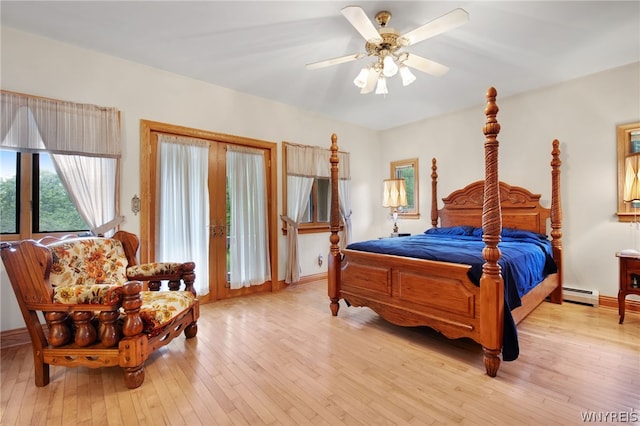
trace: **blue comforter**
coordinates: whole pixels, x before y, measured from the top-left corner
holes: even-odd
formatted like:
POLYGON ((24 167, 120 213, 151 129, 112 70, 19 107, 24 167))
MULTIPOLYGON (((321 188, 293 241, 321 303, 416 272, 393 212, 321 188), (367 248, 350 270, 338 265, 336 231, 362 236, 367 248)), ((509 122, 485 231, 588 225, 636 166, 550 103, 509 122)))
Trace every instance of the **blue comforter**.
MULTIPOLYGON (((551 242, 543 235, 527 231, 504 228, 501 235, 501 240, 498 246, 501 252, 501 257, 499 261, 504 282, 505 308, 505 317, 503 359, 507 361, 516 359, 519 353, 516 326, 509 311, 521 305, 521 297, 551 274, 558 271, 552 256, 551 242)), ((483 263, 482 250, 486 245, 482 240, 482 229, 466 226, 443 228, 432 228, 421 234, 407 237, 382 239, 352 243, 348 245, 348 249, 417 258, 470 265, 469 277, 472 282, 479 286, 483 263)))

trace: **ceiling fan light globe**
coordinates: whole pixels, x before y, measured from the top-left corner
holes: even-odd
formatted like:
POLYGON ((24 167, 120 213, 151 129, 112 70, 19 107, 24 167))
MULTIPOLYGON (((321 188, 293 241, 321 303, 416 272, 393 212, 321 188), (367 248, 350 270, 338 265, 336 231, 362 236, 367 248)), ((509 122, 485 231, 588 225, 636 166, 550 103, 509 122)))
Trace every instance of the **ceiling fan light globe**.
POLYGON ((389 55, 387 55, 383 60, 383 73, 385 77, 393 77, 398 71, 398 67, 394 60, 393 56, 389 55))
POLYGON ((407 86, 414 82, 416 79, 415 75, 414 75, 408 67, 404 65, 402 65, 399 70, 402 81, 403 86, 407 86))
POLYGON ((366 86, 368 79, 369 72, 369 68, 365 67, 366 68, 362 68, 358 75, 356 77, 353 82, 357 87, 362 89, 366 86))
POLYGON ((386 83, 386 79, 384 76, 380 76, 378 80, 375 93, 378 94, 382 94, 384 95, 388 94, 387 84, 386 83))

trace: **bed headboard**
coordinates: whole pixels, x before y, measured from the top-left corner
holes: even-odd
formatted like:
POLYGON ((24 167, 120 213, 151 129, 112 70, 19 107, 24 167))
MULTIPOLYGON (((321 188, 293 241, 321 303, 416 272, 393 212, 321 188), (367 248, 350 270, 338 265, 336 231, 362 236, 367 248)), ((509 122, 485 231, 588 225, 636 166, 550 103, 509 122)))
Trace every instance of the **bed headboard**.
MULTIPOLYGON (((504 182, 499 181, 499 193, 502 227, 527 230, 551 236, 559 241, 561 237, 561 228, 562 216, 560 200, 560 184, 559 180, 561 163, 560 158, 559 142, 555 139, 552 143, 551 178, 552 187, 550 208, 546 208, 540 205, 541 194, 535 194, 524 188, 510 185, 504 182), (550 227, 547 226, 550 218, 550 227)), ((476 181, 458 190, 453 191, 450 195, 442 199, 444 207, 438 210, 437 189, 437 170, 436 159, 432 158, 432 197, 431 220, 433 228, 439 226, 443 227, 463 225, 482 227, 483 203, 485 196, 484 180, 476 181)))
MULTIPOLYGON (((551 210, 540 205, 540 194, 534 194, 524 188, 510 185, 503 182, 499 182, 500 203, 502 215, 502 227, 527 230, 544 234, 548 234, 547 221, 550 217, 551 210)), ((443 198, 444 207, 437 211, 441 227, 468 225, 478 227, 482 227, 482 219, 484 192, 484 181, 476 181, 459 190, 454 191, 447 197, 443 198)))

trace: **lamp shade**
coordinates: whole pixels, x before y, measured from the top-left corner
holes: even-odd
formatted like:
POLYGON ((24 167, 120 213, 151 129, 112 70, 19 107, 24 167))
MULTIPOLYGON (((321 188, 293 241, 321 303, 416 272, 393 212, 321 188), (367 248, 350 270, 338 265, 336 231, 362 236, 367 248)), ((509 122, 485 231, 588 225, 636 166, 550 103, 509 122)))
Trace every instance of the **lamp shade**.
POLYGON ((405 184, 405 179, 384 179, 383 196, 383 207, 391 207, 395 208, 408 205, 407 200, 405 184))
POLYGON ((398 67, 394 60, 393 56, 389 55, 388 55, 384 57, 383 62, 383 75, 387 77, 393 77, 398 71, 398 67))
POLYGON ((626 158, 625 165, 625 179, 623 199, 626 202, 640 202, 640 156, 634 155, 626 158))
POLYGON ((377 84, 375 93, 378 94, 384 94, 384 95, 388 94, 388 91, 385 77, 381 75, 378 79, 378 83, 377 84))
POLYGON ((406 65, 401 65, 400 68, 400 75, 402 80, 403 86, 406 86, 412 83, 416 80, 415 76, 406 65))
POLYGON ((357 76, 354 80, 354 84, 358 87, 360 88, 364 88, 367 84, 370 69, 366 67, 363 67, 357 76))

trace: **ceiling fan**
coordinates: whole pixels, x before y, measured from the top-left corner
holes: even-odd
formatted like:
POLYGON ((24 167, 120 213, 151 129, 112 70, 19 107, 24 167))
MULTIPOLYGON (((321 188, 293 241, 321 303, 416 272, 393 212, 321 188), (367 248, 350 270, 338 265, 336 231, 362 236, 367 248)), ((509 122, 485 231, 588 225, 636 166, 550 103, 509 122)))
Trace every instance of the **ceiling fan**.
POLYGON ((306 68, 311 70, 344 63, 360 59, 367 56, 371 56, 377 58, 375 62, 364 67, 354 80, 354 84, 361 89, 362 94, 370 93, 376 87, 376 94, 387 94, 386 78, 394 76, 399 72, 404 86, 412 83, 416 78, 409 69, 410 67, 431 75, 438 76, 446 74, 450 68, 441 64, 403 50, 402 49, 460 26, 469 21, 469 15, 464 9, 458 8, 444 15, 406 33, 401 35, 394 29, 387 26, 392 15, 387 11, 380 11, 374 16, 380 27, 378 30, 360 6, 347 6, 340 11, 366 41, 365 47, 366 53, 362 52, 308 64, 306 68))

